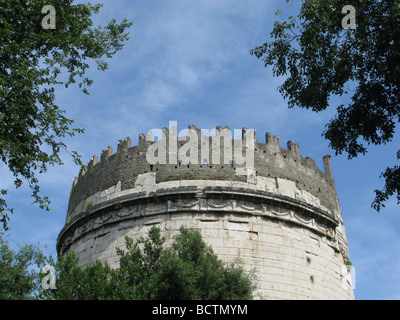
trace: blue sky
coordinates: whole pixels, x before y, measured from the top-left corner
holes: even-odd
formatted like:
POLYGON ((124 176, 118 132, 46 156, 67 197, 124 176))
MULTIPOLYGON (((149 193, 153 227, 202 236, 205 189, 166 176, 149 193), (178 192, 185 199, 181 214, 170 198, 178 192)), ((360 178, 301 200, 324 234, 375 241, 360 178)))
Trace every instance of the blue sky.
MULTIPOLYGON (((388 166, 394 166, 400 138, 397 133, 392 143, 385 146, 372 147, 366 156, 350 160, 345 155, 335 156, 322 135, 325 125, 334 114, 336 104, 345 102, 344 98, 335 98, 330 109, 317 114, 307 110, 289 109, 277 90, 283 79, 273 78, 271 69, 266 69, 262 62, 249 54, 249 50, 267 41, 276 18, 274 14, 279 8, 285 16, 298 15, 298 4, 289 4, 281 0, 170 0, 166 1, 154 0, 103 0, 104 6, 95 18, 95 22, 103 25, 113 17, 120 21, 125 17, 134 22, 131 28, 131 38, 125 48, 109 61, 109 68, 105 73, 92 68, 88 74, 95 80, 88 97, 77 88, 57 89, 57 103, 67 111, 67 117, 76 119, 76 127, 85 128, 85 134, 67 140, 68 150, 77 150, 86 162, 110 145, 115 151, 118 140, 131 136, 133 145, 138 144, 138 135, 154 128, 168 127, 169 121, 178 121, 178 131, 192 124, 203 129, 211 129, 218 125, 239 129, 243 127, 257 130, 257 141, 265 142, 265 132, 280 136, 281 146, 285 147, 288 140, 299 143, 302 156, 313 158, 322 170, 322 155, 331 154, 332 168, 346 229, 351 260, 356 270, 356 284, 355 295, 357 299, 400 299, 400 212, 394 198, 387 202, 387 207, 378 214, 370 208, 375 190, 384 187, 379 175, 388 166)), ((72 181, 79 169, 67 155, 63 154, 64 165, 50 168, 40 179, 42 194, 50 196, 52 212, 48 213, 31 204, 30 190, 25 186, 17 190, 13 186, 12 177, 4 166, 0 166, 1 187, 9 189, 8 204, 16 209, 11 218, 8 240, 14 245, 18 243, 38 243, 48 246, 48 252, 54 255, 57 236, 64 224, 72 181)))

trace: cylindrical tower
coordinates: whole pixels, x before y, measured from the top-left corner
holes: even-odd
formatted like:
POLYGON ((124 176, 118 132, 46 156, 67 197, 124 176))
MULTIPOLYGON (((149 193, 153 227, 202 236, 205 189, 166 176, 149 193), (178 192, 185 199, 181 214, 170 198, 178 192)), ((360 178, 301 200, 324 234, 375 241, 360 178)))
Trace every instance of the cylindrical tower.
POLYGON ((232 139, 232 133, 229 127, 217 127, 214 135, 208 135, 193 126, 189 126, 186 137, 178 137, 176 127, 159 130, 159 141, 154 141, 153 130, 146 135, 140 134, 138 146, 131 147, 130 137, 119 141, 116 154, 110 146, 101 153, 100 162, 95 155, 88 163, 89 170, 81 171, 73 183, 65 226, 58 235, 57 250, 60 255, 74 249, 82 267, 98 260, 107 262, 114 267, 118 266, 117 247, 123 247, 126 234, 135 239, 145 235, 156 224, 169 242, 182 226, 200 231, 204 239, 221 259, 229 262, 239 256, 247 268, 256 270, 259 278, 257 296, 264 299, 355 299, 346 266, 349 256, 345 231, 328 155, 324 157, 324 172, 319 170, 314 160, 301 157, 298 144, 288 141, 286 149, 280 147, 279 138, 267 132, 265 143, 256 142, 254 130, 241 129, 242 139, 232 139))

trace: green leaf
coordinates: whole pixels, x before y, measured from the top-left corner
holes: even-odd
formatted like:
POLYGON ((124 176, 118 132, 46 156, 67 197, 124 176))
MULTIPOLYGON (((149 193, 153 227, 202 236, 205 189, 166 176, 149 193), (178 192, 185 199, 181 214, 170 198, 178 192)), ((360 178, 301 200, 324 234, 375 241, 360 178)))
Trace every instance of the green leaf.
MULTIPOLYGON (((107 69, 107 63, 103 58, 111 58, 121 49, 129 38, 127 30, 133 24, 124 20, 118 24, 114 19, 104 27, 93 27, 92 15, 99 13, 100 4, 72 4, 72 0, 4 1, 0 7, 0 148, 1 160, 16 177, 15 184, 17 188, 21 186, 23 181, 27 181, 36 203, 42 208, 49 210, 49 202, 46 197, 39 196, 39 182, 36 174, 45 173, 49 165, 62 165, 61 152, 65 151, 72 156, 76 164, 83 165, 77 152, 68 152, 63 139, 67 136, 73 136, 77 133, 83 133, 83 129, 72 128, 74 121, 65 116, 66 112, 55 104, 55 86, 60 85, 67 87, 76 84, 85 94, 89 94, 88 87, 94 82, 84 75, 89 67, 85 59, 91 59, 100 64, 98 69, 103 70, 107 69), (56 30, 45 30, 41 26, 39 13, 44 5, 52 5, 57 8, 56 30)), ((4 203, 1 209, 3 228, 7 228, 7 217, 6 200, 2 199, 4 203)))

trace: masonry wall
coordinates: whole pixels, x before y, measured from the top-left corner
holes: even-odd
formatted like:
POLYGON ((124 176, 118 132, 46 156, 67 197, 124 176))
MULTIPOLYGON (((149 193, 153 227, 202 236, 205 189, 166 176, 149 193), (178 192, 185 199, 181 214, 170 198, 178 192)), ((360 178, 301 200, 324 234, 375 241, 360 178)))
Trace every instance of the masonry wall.
MULTIPOLYGON (((69 203, 68 212, 74 208, 79 202, 99 191, 108 189, 120 181, 122 191, 134 187, 138 175, 150 172, 157 172, 156 182, 197 179, 208 180, 240 181, 245 182, 248 178, 244 175, 238 175, 236 170, 243 169, 243 165, 237 164, 234 155, 232 155, 232 164, 224 163, 223 155, 226 147, 221 133, 225 128, 216 132, 221 134, 220 145, 221 160, 219 164, 212 163, 211 149, 214 142, 213 137, 207 137, 209 149, 209 164, 205 167, 202 155, 202 143, 198 143, 198 156, 196 164, 179 165, 179 161, 172 163, 149 165, 146 155, 147 150, 154 142, 146 140, 145 136, 141 134, 137 146, 131 147, 131 139, 120 140, 117 147, 117 151, 113 154, 113 148, 109 146, 101 153, 100 161, 95 155, 89 163, 92 168, 86 171, 81 171, 74 181, 69 203)), ((287 141, 287 149, 281 148, 278 135, 277 137, 268 132, 265 136, 265 143, 255 141, 254 148, 254 160, 255 174, 259 176, 292 181, 301 189, 311 193, 326 207, 334 214, 338 215, 340 210, 336 194, 335 185, 330 171, 324 172, 319 169, 314 160, 308 157, 304 158, 300 155, 300 146, 291 141, 287 141)), ((178 140, 177 145, 180 149, 187 141, 178 140)), ((165 129, 165 138, 168 142, 169 130, 165 129)), ((199 139, 203 137, 199 131, 199 139)), ((167 153, 169 147, 167 142, 167 153)))

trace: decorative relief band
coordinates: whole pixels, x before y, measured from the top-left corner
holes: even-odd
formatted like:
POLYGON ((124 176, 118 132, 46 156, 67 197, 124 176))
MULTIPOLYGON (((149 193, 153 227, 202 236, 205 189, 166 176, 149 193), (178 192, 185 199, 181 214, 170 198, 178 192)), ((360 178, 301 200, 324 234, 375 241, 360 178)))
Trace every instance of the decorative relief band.
POLYGON ((57 246, 58 252, 63 252, 78 238, 108 224, 118 223, 127 220, 166 214, 171 214, 181 212, 209 212, 225 214, 233 213, 259 216, 277 219, 293 223, 310 229, 327 237, 327 241, 332 242, 332 247, 337 248, 336 229, 339 222, 328 213, 307 203, 284 196, 278 197, 274 194, 270 194, 266 192, 257 192, 250 190, 225 187, 211 187, 204 188, 202 193, 197 193, 197 188, 189 187, 180 187, 167 190, 160 190, 152 194, 128 194, 94 205, 87 210, 78 214, 64 227, 59 236, 57 246), (256 204, 250 207, 248 203, 256 204))

